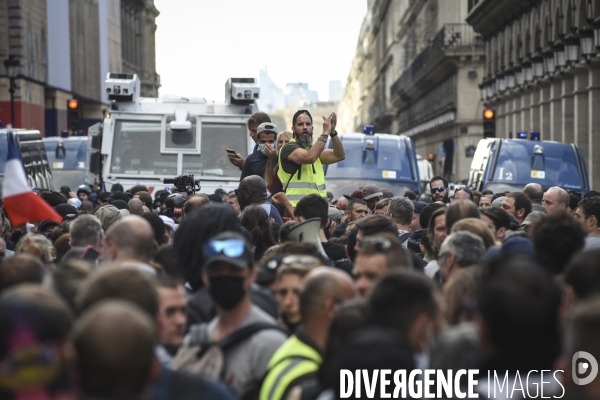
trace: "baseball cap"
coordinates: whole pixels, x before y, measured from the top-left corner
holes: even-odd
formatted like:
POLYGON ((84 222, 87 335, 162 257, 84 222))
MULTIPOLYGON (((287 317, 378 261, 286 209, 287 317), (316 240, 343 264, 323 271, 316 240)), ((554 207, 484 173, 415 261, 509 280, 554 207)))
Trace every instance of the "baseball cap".
POLYGON ((82 203, 81 200, 80 200, 76 198, 72 198, 68 199, 68 204, 69 204, 78 209, 80 208, 82 203))
POLYGON ((361 190, 356 190, 351 193, 353 194, 347 195, 343 195, 346 199, 350 200, 355 199, 362 199, 363 197, 363 191, 361 190))
POLYGON ((257 129, 257 137, 260 133, 265 132, 272 132, 276 134, 278 133, 276 125, 270 122, 266 122, 261 124, 260 124, 257 129))
POLYGON ((72 214, 77 214, 77 209, 73 206, 69 204, 64 203, 58 205, 54 207, 55 211, 64 219, 67 215, 72 214))
POLYGON ((238 268, 246 268, 253 265, 253 252, 252 248, 244 235, 236 232, 227 231, 219 234, 210 239, 203 247, 203 256, 206 260, 203 265, 204 269, 216 262, 221 261, 238 268))
POLYGON ((369 184, 364 187, 362 191, 363 197, 364 200, 368 200, 375 197, 382 197, 383 195, 382 191, 379 188, 379 187, 374 184, 369 184))
POLYGON ((412 201, 414 208, 414 212, 418 213, 420 214, 423 209, 426 205, 426 203, 418 201, 412 200, 412 201))

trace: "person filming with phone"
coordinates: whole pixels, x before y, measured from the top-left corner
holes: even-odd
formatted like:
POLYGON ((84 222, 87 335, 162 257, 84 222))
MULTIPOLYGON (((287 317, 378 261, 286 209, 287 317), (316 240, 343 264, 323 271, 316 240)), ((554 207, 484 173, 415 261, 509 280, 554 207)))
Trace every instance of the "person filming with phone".
POLYGON ((313 118, 307 110, 299 110, 293 115, 292 127, 293 137, 290 142, 283 146, 279 153, 279 163, 278 176, 282 184, 287 197, 294 208, 299 200, 310 194, 317 194, 323 197, 327 196, 325 184, 324 170, 321 164, 333 164, 345 159, 345 152, 341 141, 335 129, 337 118, 335 112, 324 118, 323 133, 313 145, 313 118), (328 138, 331 137, 332 149, 324 149, 328 138))
POLYGON ((247 157, 245 161, 241 176, 240 181, 249 176, 253 175, 264 176, 267 162, 269 154, 275 151, 277 136, 277 126, 270 122, 266 122, 259 125, 257 129, 256 142, 258 147, 256 151, 247 157))

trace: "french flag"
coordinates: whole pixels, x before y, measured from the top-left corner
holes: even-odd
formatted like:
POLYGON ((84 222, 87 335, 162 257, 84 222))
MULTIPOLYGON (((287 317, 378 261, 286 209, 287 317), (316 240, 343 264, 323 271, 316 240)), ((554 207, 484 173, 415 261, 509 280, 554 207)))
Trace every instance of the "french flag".
POLYGON ((22 225, 28 222, 37 222, 49 219, 59 222, 63 222, 61 216, 47 203, 35 193, 29 187, 25 172, 19 154, 12 126, 8 125, 7 130, 8 150, 8 154, 5 166, 5 171, 3 183, 3 196, 4 208, 13 227, 22 225))

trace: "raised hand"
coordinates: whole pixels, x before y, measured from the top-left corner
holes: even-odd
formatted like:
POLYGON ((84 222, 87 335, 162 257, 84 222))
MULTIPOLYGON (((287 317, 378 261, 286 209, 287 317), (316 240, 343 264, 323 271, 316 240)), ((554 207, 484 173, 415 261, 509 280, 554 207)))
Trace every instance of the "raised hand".
POLYGON ((331 132, 332 119, 334 114, 333 113, 326 117, 324 116, 322 117, 324 121, 323 124, 323 135, 324 135, 328 136, 331 132))

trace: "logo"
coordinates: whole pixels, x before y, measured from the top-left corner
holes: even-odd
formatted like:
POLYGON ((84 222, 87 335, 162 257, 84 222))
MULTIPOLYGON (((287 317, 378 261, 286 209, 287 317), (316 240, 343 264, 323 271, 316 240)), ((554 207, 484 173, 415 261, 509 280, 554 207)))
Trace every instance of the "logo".
POLYGON ((579 351, 574 354, 572 360, 572 375, 574 383, 578 385, 586 385, 590 383, 595 379, 598 374, 598 365, 597 361, 594 356, 587 352, 583 351, 579 351))

